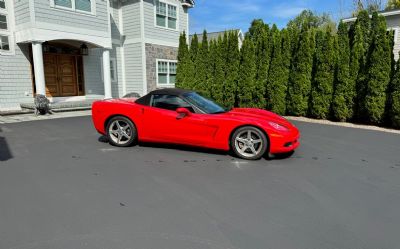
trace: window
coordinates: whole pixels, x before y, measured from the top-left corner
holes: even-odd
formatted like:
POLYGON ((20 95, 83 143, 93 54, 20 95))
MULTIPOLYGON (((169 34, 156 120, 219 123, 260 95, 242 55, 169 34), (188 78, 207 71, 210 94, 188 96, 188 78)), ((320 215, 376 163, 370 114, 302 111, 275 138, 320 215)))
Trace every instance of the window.
POLYGON ((116 82, 117 80, 116 62, 115 58, 111 58, 110 61, 110 69, 111 81, 116 82))
POLYGON ((8 36, 6 36, 0 35, 0 50, 8 51, 10 50, 9 45, 9 41, 8 36))
POLYGON ((186 108, 188 109, 192 112, 194 112, 192 106, 185 101, 179 97, 174 95, 158 94, 154 94, 153 96, 152 94, 151 106, 158 108, 174 111, 178 108, 186 108))
POLYGON ((164 3, 157 0, 156 3, 156 26, 163 27, 176 30, 177 28, 177 6, 164 3))
POLYGON ((7 20, 7 16, 2 14, 0 14, 0 29, 6 30, 8 29, 7 20))
POLYGON ((159 60, 157 63, 157 84, 160 86, 171 86, 175 84, 176 80, 176 74, 177 62, 175 61, 171 61, 159 60))
POLYGON ((85 12, 92 13, 94 9, 95 0, 51 0, 51 6, 65 9, 68 9, 79 12, 85 12))
POLYGON ((5 0, 0 0, 0 9, 5 9, 5 0))

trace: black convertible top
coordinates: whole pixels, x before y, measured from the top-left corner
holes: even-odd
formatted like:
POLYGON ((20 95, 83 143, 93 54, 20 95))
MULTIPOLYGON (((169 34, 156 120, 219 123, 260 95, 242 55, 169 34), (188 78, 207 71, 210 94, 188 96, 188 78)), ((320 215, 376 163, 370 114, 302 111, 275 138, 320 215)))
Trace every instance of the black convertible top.
POLYGON ((142 105, 146 105, 146 106, 150 105, 150 99, 152 95, 160 94, 173 95, 180 96, 186 93, 193 92, 192 90, 188 90, 176 88, 163 88, 165 89, 161 89, 155 90, 140 98, 135 101, 137 103, 142 105))

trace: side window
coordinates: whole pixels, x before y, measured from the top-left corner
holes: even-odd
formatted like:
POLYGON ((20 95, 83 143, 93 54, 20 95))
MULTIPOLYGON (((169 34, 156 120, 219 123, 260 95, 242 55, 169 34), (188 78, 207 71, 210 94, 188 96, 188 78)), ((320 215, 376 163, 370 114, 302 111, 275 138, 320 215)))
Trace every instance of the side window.
POLYGON ((179 108, 183 107, 188 109, 192 112, 194 112, 193 108, 185 101, 179 97, 178 96, 161 94, 154 94, 156 95, 152 95, 151 106, 154 107, 169 110, 174 111, 179 108))

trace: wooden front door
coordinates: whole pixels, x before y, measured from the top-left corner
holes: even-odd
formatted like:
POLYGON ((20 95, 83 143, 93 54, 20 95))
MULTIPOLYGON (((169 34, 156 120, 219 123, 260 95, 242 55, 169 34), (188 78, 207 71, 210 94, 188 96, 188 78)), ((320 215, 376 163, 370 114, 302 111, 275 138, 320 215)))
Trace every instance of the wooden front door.
POLYGON ((46 86, 46 95, 53 97, 74 96, 78 95, 78 87, 76 67, 76 57, 73 55, 44 54, 44 66, 46 86))

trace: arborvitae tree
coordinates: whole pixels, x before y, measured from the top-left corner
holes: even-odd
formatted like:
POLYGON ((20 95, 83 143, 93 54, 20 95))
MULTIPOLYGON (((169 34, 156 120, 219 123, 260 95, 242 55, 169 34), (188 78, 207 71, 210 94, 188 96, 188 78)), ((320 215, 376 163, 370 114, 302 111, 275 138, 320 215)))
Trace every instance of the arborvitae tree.
POLYGON ((186 35, 184 31, 180 36, 179 40, 178 57, 177 55, 178 63, 177 68, 176 83, 176 87, 181 88, 187 88, 187 82, 188 78, 187 69, 190 63, 190 58, 186 35))
POLYGON ((332 103, 332 109, 333 119, 341 121, 345 121, 351 118, 353 114, 355 91, 355 87, 351 80, 350 75, 350 47, 348 33, 348 27, 344 22, 340 22, 338 29, 338 54, 336 78, 334 86, 334 93, 332 103))
POLYGON ((268 68, 266 68, 265 78, 264 82, 265 86, 265 90, 266 108, 270 110, 271 107, 269 102, 271 101, 270 96, 271 87, 269 85, 271 81, 270 79, 270 75, 269 75, 272 71, 270 67, 273 65, 271 65, 274 53, 274 49, 275 49, 277 44, 281 43, 280 34, 278 27, 274 24, 271 29, 269 33, 268 45, 267 46, 269 51, 268 60, 269 58, 268 68))
POLYGON ((391 84, 389 96, 389 105, 390 103, 389 113, 391 124, 394 128, 400 128, 400 60, 398 60, 396 65, 396 69, 392 79, 391 84))
POLYGON ((287 113, 291 115, 303 116, 306 115, 308 106, 308 100, 311 86, 311 82, 313 59, 313 51, 314 45, 313 32, 306 28, 300 33, 300 38, 298 42, 297 49, 295 52, 289 80, 288 88, 287 103, 287 113))
POLYGON ((203 93, 207 90, 206 83, 207 85, 207 72, 209 69, 209 49, 208 42, 207 33, 204 29, 203 33, 202 42, 195 59, 195 77, 194 81, 195 83, 193 89, 203 93))
POLYGON ((238 32, 233 32, 228 32, 225 44, 226 46, 224 56, 225 54, 225 74, 223 98, 224 105, 229 108, 235 106, 237 85, 240 60, 238 32))
POLYGON ((357 42, 356 47, 358 53, 358 61, 359 67, 357 73, 353 71, 352 72, 353 68, 351 68, 351 72, 357 74, 357 78, 355 80, 357 96, 355 108, 356 110, 356 115, 358 119, 362 120, 366 115, 365 104, 364 102, 365 100, 367 80, 368 79, 367 64, 369 56, 370 50, 371 38, 373 35, 371 29, 371 21, 369 17, 368 11, 364 10, 359 13, 355 25, 354 39, 354 42, 357 42))
MULTIPOLYGON (((284 40, 284 36, 288 36, 287 35, 286 29, 281 32, 274 32, 273 39, 274 39, 272 52, 271 59, 271 64, 269 70, 269 76, 267 82, 266 99, 267 103, 266 105, 267 109, 272 111, 281 115, 285 114, 286 106, 287 79, 287 72, 288 68, 287 63, 287 58, 285 58, 285 53, 283 45, 284 40)), ((284 45, 287 46, 287 44, 284 45)))
POLYGON ((265 91, 265 87, 268 76, 268 72, 270 64, 270 48, 269 44, 270 34, 268 25, 264 25, 264 29, 261 29, 260 34, 258 35, 256 40, 253 40, 255 44, 256 62, 256 85, 260 95, 260 99, 258 100, 260 108, 265 108, 265 97, 264 99, 265 91))
POLYGON ((216 40, 211 40, 209 43, 209 51, 208 64, 207 77, 206 88, 204 92, 207 98, 208 97, 213 98, 213 92, 216 70, 216 61, 218 53, 217 48, 216 40))
POLYGON ((211 92, 211 97, 218 103, 222 105, 224 105, 224 94, 225 74, 225 70, 226 62, 225 64, 226 53, 227 35, 225 34, 223 38, 221 37, 220 36, 214 45, 214 52, 212 51, 209 53, 213 53, 214 59, 215 60, 213 76, 213 82, 211 92))
POLYGON ((257 104, 253 97, 256 93, 256 71, 255 50, 254 45, 252 40, 248 37, 246 37, 243 43, 242 47, 240 51, 240 67, 238 81, 238 85, 237 102, 238 106, 243 107, 253 107, 257 104))
POLYGON ((199 46, 198 42, 198 38, 197 34, 194 34, 194 36, 192 38, 189 49, 190 61, 188 64, 187 69, 187 76, 188 74, 186 85, 188 89, 194 89, 196 82, 196 70, 197 66, 196 63, 196 59, 198 54, 199 46))
POLYGON ((388 0, 385 10, 391 10, 400 8, 400 0, 388 0))
POLYGON ((249 29, 248 36, 251 40, 252 38, 253 43, 255 43, 266 29, 268 27, 267 23, 266 25, 262 19, 256 19, 254 20, 253 20, 249 29))
POLYGON ((314 73, 314 78, 312 84, 310 99, 309 109, 309 113, 311 117, 323 119, 327 118, 329 114, 331 105, 336 62, 336 39, 332 35, 330 31, 318 31, 316 38, 316 47, 314 73))
POLYGON ((364 107, 366 116, 366 121, 376 124, 379 124, 382 120, 385 109, 387 87, 390 79, 391 61, 390 47, 386 32, 386 21, 383 16, 379 16, 377 12, 374 12, 372 18, 372 30, 373 38, 371 46, 370 56, 368 66, 368 76, 366 88, 365 105, 364 107))

